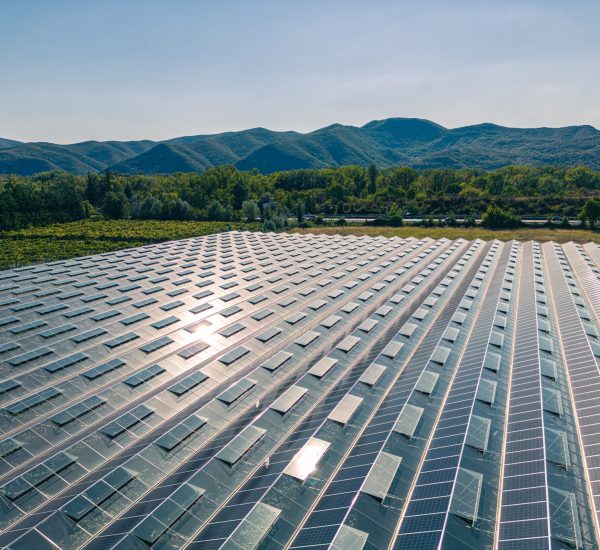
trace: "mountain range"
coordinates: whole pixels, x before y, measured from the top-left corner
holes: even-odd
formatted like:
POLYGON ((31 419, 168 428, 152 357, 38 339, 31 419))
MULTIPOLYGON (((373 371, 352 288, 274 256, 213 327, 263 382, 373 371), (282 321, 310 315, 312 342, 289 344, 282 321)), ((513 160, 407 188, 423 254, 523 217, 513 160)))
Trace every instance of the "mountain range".
POLYGON ((579 164, 600 170, 600 131, 588 125, 553 128, 510 128, 488 123, 449 129, 428 120, 409 118, 389 118, 370 122, 360 127, 336 124, 307 133, 289 131, 279 132, 262 128, 208 135, 187 136, 161 141, 88 141, 66 145, 43 142, 21 142, 0 138, 0 174, 31 175, 42 171, 59 170, 81 174, 109 169, 114 172, 151 174, 182 172, 197 172, 222 164, 231 164, 242 170, 256 169, 264 174, 286 170, 348 165, 368 165, 373 163, 380 167, 403 165, 418 168, 475 168, 492 169, 515 164, 544 165, 553 164, 571 166, 579 164))

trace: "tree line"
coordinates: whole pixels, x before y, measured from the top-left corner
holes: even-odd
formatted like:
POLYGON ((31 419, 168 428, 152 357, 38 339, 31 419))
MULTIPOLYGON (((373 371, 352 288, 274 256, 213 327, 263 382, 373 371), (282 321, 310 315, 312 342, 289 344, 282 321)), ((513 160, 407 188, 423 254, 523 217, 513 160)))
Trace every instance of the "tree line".
POLYGON ((406 167, 386 168, 349 166, 314 170, 296 170, 264 175, 254 171, 240 171, 231 166, 220 166, 201 173, 181 173, 166 175, 122 175, 109 172, 79 176, 63 172, 47 172, 28 177, 12 175, 0 176, 0 230, 99 217, 110 219, 146 219, 224 221, 250 221, 261 219, 267 229, 279 229, 292 217, 302 221, 308 214, 326 216, 376 216, 399 220, 408 215, 427 217, 451 216, 465 218, 480 217, 492 203, 515 218, 530 216, 578 216, 588 200, 595 200, 600 194, 600 173, 585 167, 550 167, 511 166, 492 171, 469 169, 418 170, 406 167))

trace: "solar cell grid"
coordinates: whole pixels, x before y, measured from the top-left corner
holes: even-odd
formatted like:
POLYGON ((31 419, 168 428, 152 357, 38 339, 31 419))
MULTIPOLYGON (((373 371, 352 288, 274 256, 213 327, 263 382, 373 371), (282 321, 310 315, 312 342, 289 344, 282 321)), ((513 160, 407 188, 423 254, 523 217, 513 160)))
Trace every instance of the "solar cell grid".
MULTIPOLYGON (((598 426, 596 414, 597 410, 596 400, 593 396, 600 384, 598 366, 584 329, 580 315, 574 301, 573 291, 576 287, 570 267, 564 258, 564 253, 549 242, 543 245, 545 263, 548 274, 559 334, 561 339, 563 356, 569 377, 569 382, 577 415, 579 432, 582 446, 582 452, 587 461, 587 474, 592 501, 596 502, 599 486, 597 469, 591 466, 597 453, 598 426)), ((596 526, 598 519, 598 507, 592 506, 593 512, 596 517, 596 526)))
MULTIPOLYGON (((363 437, 359 440, 348 457, 347 462, 360 464, 363 470, 358 477, 353 469, 341 469, 322 499, 316 507, 314 514, 321 514, 320 518, 309 519, 293 542, 293 546, 302 547, 310 539, 325 544, 331 543, 337 531, 318 529, 329 521, 327 510, 343 508, 344 512, 335 524, 339 527, 351 511, 352 503, 368 473, 375 457, 389 439, 398 416, 398 412, 408 400, 419 376, 441 335, 460 299, 460 292, 456 292, 437 322, 427 335, 426 340, 419 345, 417 352, 408 363, 405 370, 372 420, 363 437), (351 486, 345 487, 344 495, 339 495, 333 502, 327 495, 335 495, 339 490, 338 486, 345 482, 352 482, 351 486), (380 435, 373 448, 369 443, 373 438, 368 429, 375 430, 380 435)), ((473 273, 468 273, 463 284, 463 292, 469 283, 469 276, 473 273)))
POLYGON ((502 249, 499 261, 500 265, 494 272, 487 291, 486 298, 478 314, 454 379, 435 429, 427 452, 402 518, 394 547, 401 548, 405 545, 404 538, 408 537, 413 542, 422 537, 428 541, 442 540, 452 499, 468 426, 481 376, 494 316, 499 302, 500 284, 509 268, 508 263, 511 250, 507 244, 502 249), (436 477, 442 459, 448 460, 444 469, 446 477, 441 483, 436 477), (434 503, 440 499, 443 505, 439 511, 428 506, 422 510, 421 502, 434 503), (456 438, 458 445, 449 442, 449 432, 456 438), (429 462, 433 462, 433 467, 429 467, 429 462))
POLYGON ((599 344, 600 248, 596 245, 477 242, 265 233, 229 232, 0 272, 0 547, 112 548, 153 547, 219 548, 237 546, 330 548, 355 542, 367 548, 466 548, 500 546, 504 548, 598 548, 597 425, 599 344), (302 448, 313 471, 287 475, 302 448), (214 457, 234 442, 240 457, 228 463, 214 457), (311 437, 330 444, 323 454, 312 454, 311 437), (395 464, 391 473, 377 464, 395 464), (249 438, 251 426, 262 435, 249 438))
POLYGON ((273 459, 275 458, 273 457, 272 457, 273 459))
POLYGON ((535 304, 536 294, 533 277, 533 258, 539 258, 539 252, 534 251, 532 244, 528 243, 524 249, 521 261, 522 274, 519 283, 519 297, 515 330, 519 336, 514 345, 505 446, 504 450, 503 491, 498 538, 498 548, 512 548, 519 540, 525 544, 534 537, 539 545, 545 537, 546 548, 550 548, 550 518, 548 497, 541 502, 537 494, 525 494, 519 505, 505 503, 505 495, 514 490, 513 484, 517 477, 521 485, 537 486, 541 483, 547 486, 544 416, 542 402, 542 383, 539 344, 538 321, 535 304), (535 448, 530 451, 525 462, 520 449, 522 440, 532 442, 535 448))

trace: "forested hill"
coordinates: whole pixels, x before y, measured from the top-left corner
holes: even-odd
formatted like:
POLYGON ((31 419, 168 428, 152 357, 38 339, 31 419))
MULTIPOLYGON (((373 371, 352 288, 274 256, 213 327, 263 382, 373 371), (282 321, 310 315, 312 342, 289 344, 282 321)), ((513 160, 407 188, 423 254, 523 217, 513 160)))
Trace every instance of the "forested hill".
POLYGON ((13 140, 8 139, 0 138, 0 149, 8 148, 16 146, 21 144, 21 142, 13 140))
POLYGON ((495 169, 509 165, 581 165, 600 170, 600 131, 590 126, 521 129, 504 127, 488 123, 452 129, 448 129, 427 120, 403 118, 391 118, 372 122, 360 127, 336 124, 305 134, 294 132, 276 132, 261 128, 210 135, 189 136, 158 142, 148 140, 123 142, 115 141, 101 142, 91 141, 68 145, 45 143, 22 143, 0 138, 0 173, 28 175, 49 170, 62 170, 78 174, 110 170, 117 173, 164 174, 179 172, 200 172, 216 165, 231 164, 242 170, 256 169, 266 174, 285 170, 374 164, 382 168, 399 165, 420 168, 468 168, 495 169))

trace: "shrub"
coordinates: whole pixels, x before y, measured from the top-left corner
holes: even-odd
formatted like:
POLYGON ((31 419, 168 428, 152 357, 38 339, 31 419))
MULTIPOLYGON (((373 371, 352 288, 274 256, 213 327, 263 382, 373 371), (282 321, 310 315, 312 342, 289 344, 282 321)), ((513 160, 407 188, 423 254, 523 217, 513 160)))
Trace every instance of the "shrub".
POLYGON ((474 227, 476 224, 476 220, 474 216, 470 215, 465 218, 463 223, 464 227, 474 227))
POLYGON ((521 223, 519 219, 511 213, 495 205, 490 205, 482 216, 482 225, 487 228, 492 229, 505 229, 518 227, 521 223))
POLYGON ((389 225, 393 227, 401 227, 404 225, 402 216, 398 213, 396 213, 389 216, 388 221, 389 225))
POLYGON ((262 230, 265 232, 276 231, 277 228, 275 222, 272 220, 268 219, 263 222, 263 225, 262 230))

